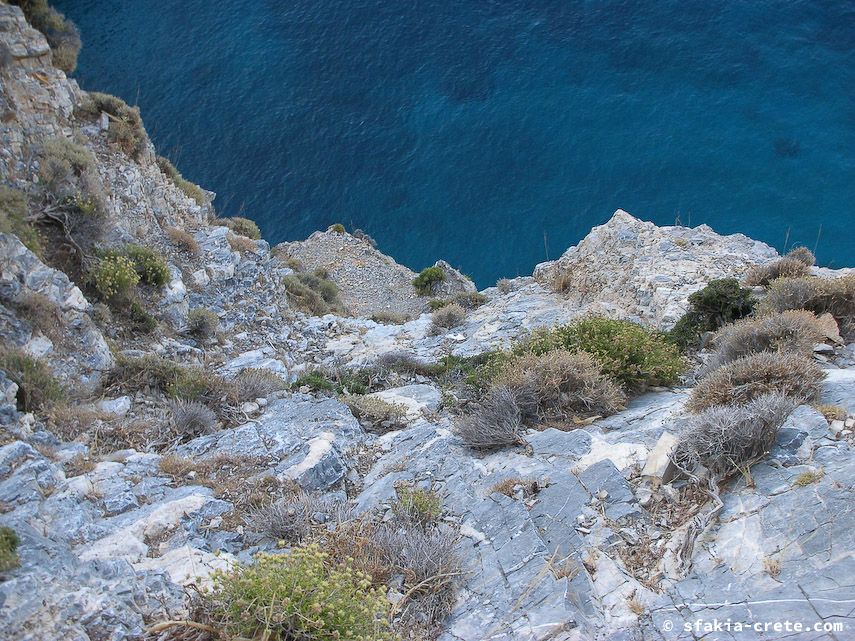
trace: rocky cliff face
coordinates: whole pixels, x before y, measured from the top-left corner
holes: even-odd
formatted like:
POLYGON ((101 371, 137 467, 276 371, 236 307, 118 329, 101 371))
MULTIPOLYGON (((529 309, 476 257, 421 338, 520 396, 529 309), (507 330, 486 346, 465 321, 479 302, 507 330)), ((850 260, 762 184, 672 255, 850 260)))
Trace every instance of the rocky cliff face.
MULTIPOLYGON (((443 501, 442 531, 452 533, 461 568, 448 614, 431 634, 442 641, 707 638, 683 627, 701 621, 843 623, 838 640, 854 635, 855 517, 852 510, 855 347, 830 341, 817 345, 816 361, 826 370, 820 400, 843 413, 830 422, 813 406, 801 405, 786 419, 768 456, 722 490, 722 509, 694 546, 690 572, 679 571, 675 559, 705 498, 691 494, 689 483, 664 483, 669 449, 685 421, 689 386, 651 390, 633 399, 624 411, 565 429, 536 429, 525 434, 527 446, 480 454, 466 447, 454 429, 466 397, 426 368, 449 356, 462 358, 508 347, 535 331, 596 313, 666 330, 687 310, 689 296, 715 278, 740 277, 752 266, 776 259, 775 250, 741 235, 721 237, 709 228, 657 227, 621 211, 557 260, 537 266, 533 277, 513 279, 473 296, 473 286, 442 262, 447 279, 428 297, 414 293, 411 273, 362 239, 333 230, 271 249, 265 241, 239 237, 215 219, 208 197, 200 204, 161 171, 147 136, 133 156, 116 145, 116 119, 80 115, 88 95, 52 65, 47 44, 16 8, 0 3, 0 41, 12 54, 0 70, 0 178, 27 195, 30 218, 51 207, 43 199, 42 148, 53 137, 71 138, 91 152, 106 200, 100 248, 118 250, 132 242, 164 255, 169 275, 164 284, 141 291, 138 301, 157 323, 153 332, 134 331, 107 316, 90 281, 78 273, 65 273, 48 250, 43 261, 11 233, 0 233, 0 331, 4 347, 42 360, 67 392, 63 404, 47 409, 23 407, 18 385, 0 369, 0 526, 12 527, 20 539, 18 566, 0 571, 0 628, 8 639, 156 639, 152 624, 191 617, 186 588, 208 584, 211 573, 277 545, 253 527, 253 514, 296 489, 382 521, 390 521, 400 487, 432 489, 443 501), (221 386, 203 398, 213 414, 198 431, 181 431, 172 394, 180 381, 130 369, 142 359, 202 373, 221 386), (304 314, 287 282, 318 268, 338 286, 350 316, 304 314), (349 404, 357 384, 367 386, 368 397, 394 404, 400 412, 380 430, 349 404), (427 308, 431 298, 454 299, 472 308, 456 326, 437 328, 427 308), (191 333, 193 310, 211 309, 219 323, 216 338, 191 333), (320 366, 339 373, 325 388, 305 376, 320 366), (50 308, 52 323, 32 312, 33 299, 50 308), (370 319, 377 313, 401 315, 400 325, 370 319), (417 367, 391 368, 394 360, 409 359, 417 367), (251 375, 267 382, 252 387, 245 382, 251 375), (369 370, 371 381, 347 379, 369 370)), ((768 631, 716 632, 715 639, 825 638, 823 632, 786 634, 768 631)), ((392 577, 387 596, 396 603, 408 598, 404 577, 392 577)))

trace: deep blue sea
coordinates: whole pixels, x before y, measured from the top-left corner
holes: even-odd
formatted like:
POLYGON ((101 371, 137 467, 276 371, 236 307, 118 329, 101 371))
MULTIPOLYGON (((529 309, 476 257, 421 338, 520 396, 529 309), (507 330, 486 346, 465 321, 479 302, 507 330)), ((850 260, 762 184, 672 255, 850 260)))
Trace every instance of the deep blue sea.
POLYGON ((148 131, 160 151, 171 157, 186 177, 216 192, 219 213, 254 217, 270 242, 300 239, 337 221, 369 232, 383 251, 417 270, 443 257, 487 287, 500 277, 529 274, 536 263, 557 256, 620 207, 659 224, 709 224, 722 233, 743 232, 783 250, 785 243, 815 247, 822 265, 855 265, 855 3, 850 0, 658 0, 654 1, 468 0, 232 0, 61 0, 53 3, 79 24, 84 43, 76 76, 84 88, 114 93, 140 106, 148 131))

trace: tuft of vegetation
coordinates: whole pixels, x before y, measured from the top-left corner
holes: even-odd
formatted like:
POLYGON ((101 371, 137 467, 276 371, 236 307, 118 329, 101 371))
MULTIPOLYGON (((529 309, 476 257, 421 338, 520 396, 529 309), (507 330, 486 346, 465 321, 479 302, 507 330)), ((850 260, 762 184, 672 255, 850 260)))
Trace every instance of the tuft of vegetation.
POLYGON ((163 256, 157 252, 149 248, 138 245, 130 244, 125 246, 124 251, 125 255, 131 260, 140 278, 140 282, 159 288, 164 286, 170 281, 171 275, 169 269, 163 256))
POLYGON ((149 354, 142 357, 129 357, 121 355, 116 359, 116 365, 108 376, 107 385, 126 392, 136 392, 148 387, 156 389, 172 398, 186 400, 196 400, 209 405, 234 399, 234 387, 217 374, 201 368, 184 366, 154 354, 149 354))
POLYGON ((227 240, 232 250, 242 253, 255 253, 258 249, 255 242, 250 238, 240 235, 232 234, 227 235, 227 240))
POLYGON ((489 493, 499 493, 511 498, 517 498, 517 493, 521 491, 523 495, 527 497, 536 495, 540 489, 538 481, 534 479, 525 479, 517 477, 511 477, 498 482, 493 485, 489 488, 489 493))
POLYGON ((32 357, 19 350, 0 348, 0 370, 4 371, 7 377, 19 387, 16 398, 17 406, 20 411, 29 412, 45 410, 64 397, 64 392, 62 387, 53 375, 48 366, 44 361, 32 357))
POLYGON ((57 137, 46 140, 42 147, 39 170, 40 179, 54 202, 75 213, 88 217, 103 215, 107 208, 107 199, 101 179, 97 171, 94 156, 89 150, 72 140, 62 137, 57 137))
POLYGON ((822 341, 823 333, 813 313, 802 310, 790 310, 767 316, 745 319, 724 327, 718 331, 714 337, 715 353, 707 371, 753 353, 768 352, 785 352, 806 358, 811 358, 815 344, 822 341))
POLYGON ((217 420, 216 414, 205 405, 197 401, 173 400, 169 405, 173 423, 176 433, 184 440, 189 440, 198 436, 209 434, 215 431, 217 420))
POLYGON ((80 49, 82 45, 79 31, 74 23, 48 4, 47 0, 11 0, 11 3, 20 7, 31 26, 43 33, 51 49, 53 65, 70 75, 75 70, 80 49))
POLYGON ((107 301, 121 301, 129 299, 140 278, 139 274, 133 262, 128 257, 116 254, 109 254, 100 260, 92 275, 94 285, 99 294, 107 301))
POLYGON ((143 306, 136 300, 131 300, 127 309, 128 317, 135 331, 147 334, 153 332, 157 327, 157 320, 143 308, 143 306))
POLYGON ((431 335, 441 335, 448 329, 459 326, 464 321, 466 314, 466 310, 457 303, 451 303, 432 313, 432 323, 429 331, 431 335))
POLYGON ((488 300, 487 296, 479 292, 462 292, 455 295, 452 301, 467 310, 473 310, 485 304, 488 300))
POLYGON ((435 292, 437 286, 446 279, 446 275, 443 269, 436 266, 423 269, 417 277, 413 279, 412 283, 417 293, 422 296, 427 296, 435 292))
POLYGON ((815 409, 822 414, 825 419, 829 422, 836 420, 844 421, 848 416, 848 410, 843 406, 831 404, 820 404, 815 405, 815 409))
POLYGON ((379 311, 381 312, 376 312, 371 315, 370 319, 379 324, 388 325, 402 325, 407 323, 411 318, 407 315, 390 311, 379 311))
POLYGON ((371 376, 369 370, 356 370, 342 369, 333 371, 317 368, 305 372, 291 385, 291 389, 298 389, 302 387, 308 387, 315 392, 328 392, 342 395, 367 394, 371 383, 371 376))
POLYGON ((242 402, 253 401, 258 398, 266 398, 275 392, 287 389, 288 385, 280 376, 270 370, 258 368, 248 368, 240 371, 235 377, 233 381, 238 400, 242 402))
POLYGON ((253 531, 276 541, 281 541, 290 545, 310 539, 314 528, 325 529, 327 524, 339 525, 356 517, 351 506, 344 502, 330 499, 317 495, 298 491, 293 496, 284 498, 251 511, 245 519, 247 526, 253 531))
POLYGON ((766 287, 773 281, 779 278, 797 278, 809 275, 810 269, 803 259, 797 258, 788 255, 771 262, 761 265, 757 265, 749 269, 743 279, 744 284, 751 287, 756 286, 761 286, 766 287))
POLYGON ((802 246, 794 248, 785 255, 785 257, 797 260, 809 267, 816 265, 816 258, 813 252, 807 248, 802 246))
POLYGON ((398 487, 397 491, 398 499, 392 505, 392 513, 399 519, 424 527, 435 524, 439 519, 442 513, 442 502, 439 496, 433 491, 409 487, 398 487))
POLYGON ((89 92, 86 98, 78 108, 78 114, 91 118, 98 118, 102 113, 106 113, 109 119, 108 140, 134 159, 138 159, 145 150, 147 138, 138 107, 131 107, 120 98, 108 94, 97 92, 89 92))
POLYGON ((670 457, 676 466, 689 473, 695 472, 700 464, 716 475, 724 477, 729 475, 764 455, 774 443, 778 430, 795 407, 795 401, 781 394, 773 393, 760 395, 739 406, 719 406, 709 407, 686 420, 670 457))
POLYGON ((325 277, 322 272, 317 271, 310 273, 297 273, 284 276, 281 283, 285 287, 290 302, 299 309, 312 315, 321 316, 332 313, 337 314, 345 314, 344 307, 339 297, 339 291, 335 283, 325 277))
POLYGON ((525 444, 522 434, 523 430, 521 412, 517 404, 515 394, 508 387, 492 387, 475 411, 463 417, 457 422, 456 431, 467 446, 477 450, 489 450, 509 446, 525 444))
POLYGON ((603 373, 622 384, 627 390, 642 391, 649 386, 672 385, 678 381, 680 374, 686 369, 686 364, 677 347, 666 340, 662 334, 628 321, 596 317, 589 317, 538 335, 522 347, 534 353, 543 353, 556 349, 562 349, 572 352, 582 351, 588 353, 598 362, 603 373))
POLYGON ((31 251, 38 256, 42 256, 42 244, 40 235, 34 226, 27 222, 27 200, 26 195, 23 191, 6 187, 0 185, 0 233, 14 234, 31 251))
POLYGON ((339 223, 336 223, 329 226, 327 230, 329 232, 341 234, 345 234, 346 230, 343 224, 339 223))
POLYGON ((573 353, 562 350, 554 350, 541 354, 525 354, 515 357, 505 364, 495 379, 494 384, 511 391, 524 423, 533 424, 550 421, 564 422, 577 420, 581 417, 611 415, 624 407, 627 398, 619 386, 604 374, 595 359, 585 352, 573 353))
POLYGON ((156 161, 162 173, 167 177, 188 197, 194 200, 198 205, 203 206, 208 205, 208 200, 203 191, 199 186, 185 179, 175 167, 170 160, 162 156, 158 155, 156 161))
POLYGON ((32 327, 40 331, 54 342, 62 341, 62 311, 56 303, 45 295, 35 292, 28 292, 19 297, 11 303, 21 317, 27 320, 32 327))
POLYGON ((668 335, 671 340, 683 349, 696 346, 703 333, 715 331, 727 324, 752 314, 755 302, 749 290, 740 286, 737 279, 714 279, 702 289, 688 296, 689 309, 677 322, 668 335))
POLYGON ((291 387, 296 390, 307 386, 312 392, 334 392, 336 385, 325 372, 319 369, 304 372, 292 383, 291 387))
POLYGON ((444 299, 432 299, 428 301, 428 309, 431 311, 436 311, 441 309, 445 307, 451 303, 451 301, 444 299))
POLYGON ((803 309, 814 312, 818 316, 824 313, 830 313, 838 323, 842 334, 847 337, 855 336, 855 274, 836 278, 782 278, 771 283, 766 296, 758 307, 758 314, 763 315, 790 310, 803 309))
POLYGON ((406 416, 407 408, 402 405, 388 402, 376 397, 363 395, 349 395, 342 398, 343 402, 348 406, 353 414, 366 429, 377 431, 388 431, 402 428, 406 426, 406 416))
POLYGON ((229 228, 235 234, 249 238, 252 240, 257 240, 261 239, 261 233, 259 228, 255 222, 245 217, 227 217, 225 218, 217 218, 214 222, 214 224, 225 226, 229 228))
POLYGON ((823 469, 820 468, 815 470, 811 470, 801 473, 793 482, 793 486, 804 487, 818 482, 823 478, 825 474, 823 469))
POLYGON ((19 558, 17 550, 20 543, 20 540, 17 534, 12 528, 5 526, 0 526, 0 572, 5 572, 16 568, 19 564, 19 558))
POLYGON ((293 548, 288 554, 259 554, 252 565, 239 565, 231 572, 213 574, 213 590, 209 596, 211 616, 228 636, 271 641, 288 641, 297 639, 371 641, 392 640, 388 622, 390 605, 382 590, 371 587, 371 578, 354 568, 350 562, 331 564, 329 554, 315 544, 293 548))
POLYGON ((193 235, 186 231, 177 227, 171 226, 166 228, 167 234, 172 244, 191 255, 195 256, 199 254, 200 249, 198 244, 193 235))
POLYGON ((216 332, 219 326, 219 318, 216 313, 205 308, 194 308, 188 314, 187 329, 188 333, 199 338, 204 339, 212 337, 216 332))
POLYGON ((496 283, 496 287, 501 294, 507 294, 515 290, 514 289, 513 282, 507 278, 500 278, 496 283))
POLYGON ((693 413, 718 405, 743 405, 760 396, 775 392, 789 397, 799 402, 807 402, 816 399, 825 373, 811 361, 786 352, 777 353, 761 352, 743 357, 726 364, 704 377, 692 391, 687 407, 693 413))

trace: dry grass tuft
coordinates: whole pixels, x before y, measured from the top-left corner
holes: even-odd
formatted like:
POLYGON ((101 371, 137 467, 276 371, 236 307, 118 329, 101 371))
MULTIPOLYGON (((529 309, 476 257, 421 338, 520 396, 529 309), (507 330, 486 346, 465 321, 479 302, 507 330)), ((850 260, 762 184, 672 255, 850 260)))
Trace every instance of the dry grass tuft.
POLYGON ((353 414, 367 430, 384 432, 404 428, 407 423, 406 418, 407 408, 399 404, 390 403, 379 398, 365 395, 348 395, 342 398, 343 402, 347 404, 353 414))
POLYGON ((240 402, 253 401, 258 398, 266 398, 275 392, 286 389, 288 385, 280 376, 269 370, 257 368, 248 368, 240 371, 235 377, 233 383, 235 387, 237 398, 240 402))
POLYGON ((456 431, 466 445, 474 449, 487 450, 516 445, 521 445, 525 443, 522 437, 522 426, 521 413, 513 391, 506 387, 498 386, 492 388, 475 411, 459 420, 456 426, 456 431))
POLYGON ((757 310, 759 316, 787 310, 804 309, 814 312, 818 316, 827 312, 831 314, 839 324, 842 335, 852 337, 855 333, 855 274, 836 278, 782 278, 771 283, 766 296, 761 302, 757 310))
POLYGON ((430 333, 432 335, 441 335, 447 330, 458 326, 462 323, 466 315, 466 310, 460 305, 456 303, 450 303, 433 312, 430 333))
POLYGON ((193 236, 187 231, 174 226, 166 227, 166 231, 171 243, 180 249, 193 256, 199 255, 200 250, 198 243, 193 236))
POLYGON ((809 266, 799 259, 785 256, 785 257, 763 265, 758 265, 750 268, 743 279, 743 283, 747 286, 751 287, 756 286, 767 286, 773 281, 779 278, 796 278, 807 276, 810 272, 809 266))
POLYGON ((234 234, 228 234, 227 239, 232 250, 242 253, 254 253, 258 250, 255 241, 247 237, 234 234))

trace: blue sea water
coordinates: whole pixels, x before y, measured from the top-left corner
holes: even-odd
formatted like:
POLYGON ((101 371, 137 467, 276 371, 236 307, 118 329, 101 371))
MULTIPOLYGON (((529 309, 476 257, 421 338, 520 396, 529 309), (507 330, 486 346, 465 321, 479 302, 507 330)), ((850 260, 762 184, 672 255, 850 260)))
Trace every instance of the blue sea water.
POLYGON ((652 1, 468 0, 232 0, 61 0, 53 3, 79 24, 84 43, 76 76, 84 88, 111 92, 139 105, 151 137, 189 179, 217 192, 220 213, 254 217, 270 242, 300 239, 337 221, 369 232, 387 254, 417 270, 443 257, 486 287, 500 277, 528 274, 537 262, 556 257, 619 207, 660 224, 709 224, 722 233, 742 232, 782 249, 796 243, 816 248, 821 264, 855 265, 855 3, 844 0, 660 0, 652 1))

